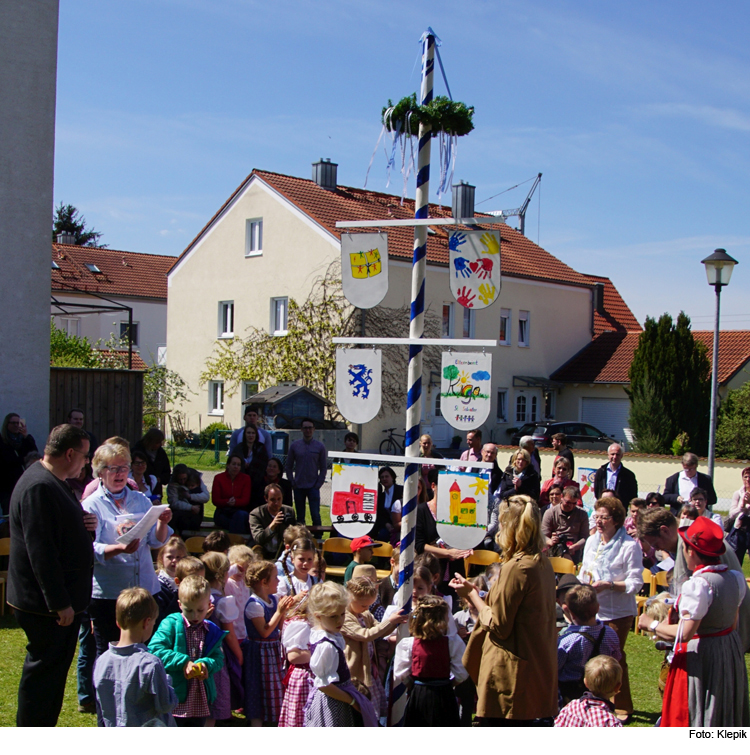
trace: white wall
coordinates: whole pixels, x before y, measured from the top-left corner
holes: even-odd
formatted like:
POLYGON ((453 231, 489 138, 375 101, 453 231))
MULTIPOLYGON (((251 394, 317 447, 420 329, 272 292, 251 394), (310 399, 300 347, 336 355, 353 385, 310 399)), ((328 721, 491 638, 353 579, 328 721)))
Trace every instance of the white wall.
POLYGON ((3 306, 2 337, 2 358, 0 362, 0 419, 12 410, 23 415, 39 446, 45 442, 49 427, 49 347, 50 247, 53 204, 54 143, 58 17, 58 0, 35 0, 31 2, 0 0, 0 148, 0 265, 0 300, 3 306))

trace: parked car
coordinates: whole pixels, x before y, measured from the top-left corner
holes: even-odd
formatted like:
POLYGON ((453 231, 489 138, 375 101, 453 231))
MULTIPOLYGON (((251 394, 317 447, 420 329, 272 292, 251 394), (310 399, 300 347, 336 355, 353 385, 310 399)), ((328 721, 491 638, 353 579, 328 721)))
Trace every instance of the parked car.
POLYGON ((526 435, 533 436, 536 447, 551 447, 551 436, 557 433, 564 433, 567 437, 567 443, 570 447, 582 450, 605 450, 613 443, 618 442, 590 424, 578 422, 559 422, 544 421, 536 423, 527 423, 517 430, 511 437, 512 445, 518 445, 520 438, 526 435))

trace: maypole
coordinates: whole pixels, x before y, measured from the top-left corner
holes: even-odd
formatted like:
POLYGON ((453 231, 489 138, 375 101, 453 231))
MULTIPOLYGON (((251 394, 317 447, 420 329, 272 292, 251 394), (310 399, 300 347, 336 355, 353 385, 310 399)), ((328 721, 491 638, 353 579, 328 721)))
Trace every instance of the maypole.
MULTIPOLYGON (((404 497, 406 502, 402 511, 399 571, 399 586, 396 602, 401 608, 409 609, 411 604, 418 485, 418 479, 421 472, 420 464, 407 463, 405 470, 404 497)), ((418 457, 419 450, 422 380, 422 345, 409 345, 408 387, 406 419, 405 457, 418 457)), ((422 338, 424 329, 425 278, 427 243, 427 225, 416 225, 415 229, 412 274, 410 324, 409 338, 422 338)), ((431 123, 419 122, 418 167, 415 200, 415 219, 426 219, 429 214, 429 183, 432 128, 431 123)), ((420 103, 423 107, 433 100, 433 84, 435 41, 434 32, 429 28, 422 36, 422 67, 420 103)))

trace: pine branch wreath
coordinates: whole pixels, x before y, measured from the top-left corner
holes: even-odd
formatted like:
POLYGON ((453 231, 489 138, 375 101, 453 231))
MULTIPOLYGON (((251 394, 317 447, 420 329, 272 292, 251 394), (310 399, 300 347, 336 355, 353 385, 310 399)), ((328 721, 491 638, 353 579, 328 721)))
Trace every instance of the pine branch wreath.
POLYGON ((442 96, 435 97, 431 102, 423 106, 417 103, 416 93, 402 98, 395 106, 390 99, 387 106, 382 109, 381 120, 388 131, 399 133, 407 133, 417 137, 420 122, 430 123, 433 136, 443 133, 462 137, 474 129, 473 120, 474 108, 442 96))

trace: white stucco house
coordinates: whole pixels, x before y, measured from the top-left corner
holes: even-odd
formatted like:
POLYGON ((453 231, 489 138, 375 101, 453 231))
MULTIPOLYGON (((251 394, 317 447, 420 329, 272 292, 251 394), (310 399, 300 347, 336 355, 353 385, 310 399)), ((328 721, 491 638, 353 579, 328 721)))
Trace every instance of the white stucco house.
MULTIPOLYGON (((241 337, 249 325, 264 327, 284 339, 288 298, 304 301, 313 282, 340 253, 340 232, 335 228, 336 221, 414 217, 413 201, 382 193, 336 185, 336 164, 324 160, 313 165, 313 180, 255 170, 236 189, 174 263, 168 275, 168 367, 178 372, 198 394, 183 406, 187 426, 193 429, 219 418, 236 428, 242 421, 242 402, 257 389, 268 388, 263 375, 256 375, 230 397, 221 380, 198 387, 200 374, 219 339, 241 337)), ((501 225, 502 290, 497 301, 484 310, 463 309, 453 298, 449 286, 447 230, 444 226, 430 227, 427 252, 426 307, 442 318, 443 336, 499 339, 502 344, 493 350, 493 400, 490 418, 484 427, 485 438, 507 443, 507 429, 529 421, 557 417, 574 409, 566 399, 567 386, 549 376, 606 330, 636 331, 641 328, 609 280, 577 272, 509 226, 501 225)), ((413 232, 412 228, 389 228, 389 290, 381 306, 395 309, 409 305, 413 232)), ((423 376, 423 431, 431 433, 437 446, 447 446, 455 432, 439 414, 437 374, 423 376)), ((382 416, 361 428, 363 449, 377 449, 384 428, 404 426, 404 414, 382 416)), ((452 217, 451 207, 430 205, 430 217, 452 217)), ((405 319, 403 336, 409 333, 405 319)))

